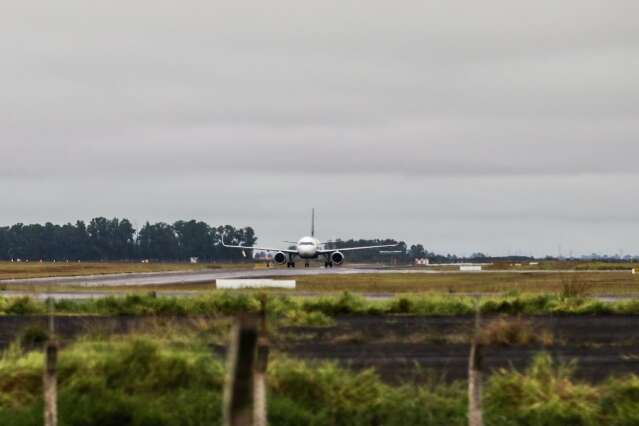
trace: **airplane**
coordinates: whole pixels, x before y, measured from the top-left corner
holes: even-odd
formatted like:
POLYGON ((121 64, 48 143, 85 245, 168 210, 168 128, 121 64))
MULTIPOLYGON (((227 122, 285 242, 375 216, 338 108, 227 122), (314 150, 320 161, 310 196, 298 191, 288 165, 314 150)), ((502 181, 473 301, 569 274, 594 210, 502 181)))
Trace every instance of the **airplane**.
POLYGON ((276 252, 273 259, 277 264, 281 265, 286 264, 288 268, 295 268, 295 258, 298 257, 305 260, 305 267, 310 267, 310 259, 316 259, 321 256, 325 258, 324 266, 327 268, 342 265, 345 259, 344 252, 359 250, 394 247, 400 244, 383 245, 332 249, 321 248, 329 242, 322 242, 315 238, 315 211, 313 208, 312 212, 311 235, 303 237, 295 243, 295 249, 281 249, 250 246, 234 245, 227 245, 224 241, 224 236, 222 236, 222 243, 223 247, 247 250, 259 250, 272 252, 276 252))

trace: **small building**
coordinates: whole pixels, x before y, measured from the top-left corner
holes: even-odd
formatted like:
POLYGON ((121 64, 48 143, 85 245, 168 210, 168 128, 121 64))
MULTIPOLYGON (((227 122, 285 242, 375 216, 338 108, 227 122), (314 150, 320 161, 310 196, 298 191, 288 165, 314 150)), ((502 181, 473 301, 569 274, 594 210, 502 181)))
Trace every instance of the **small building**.
POLYGON ((197 257, 191 257, 190 259, 190 263, 193 264, 197 264, 199 262, 199 258, 197 257))
POLYGON ((414 262, 415 265, 420 266, 427 266, 430 264, 429 259, 425 258, 416 258, 414 262))

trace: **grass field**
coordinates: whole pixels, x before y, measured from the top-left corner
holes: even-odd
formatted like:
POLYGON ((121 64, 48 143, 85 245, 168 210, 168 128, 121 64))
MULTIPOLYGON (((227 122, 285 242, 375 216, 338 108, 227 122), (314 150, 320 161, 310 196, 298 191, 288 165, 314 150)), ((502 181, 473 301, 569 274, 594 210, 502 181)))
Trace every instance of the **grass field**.
MULTIPOLYGON (((576 291, 583 295, 639 295, 639 274, 632 275, 626 263, 623 270, 601 270, 611 264, 587 262, 575 263, 564 262, 570 265, 570 271, 554 272, 547 266, 541 267, 548 272, 540 271, 461 273, 396 273, 331 275, 327 274, 289 277, 297 281, 297 291, 317 293, 340 293, 344 291, 364 293, 432 293, 445 294, 468 293, 489 293, 500 294, 515 291, 522 293, 561 293, 567 290, 576 291)), ((0 279, 118 273, 157 272, 230 268, 256 268, 263 267, 262 263, 218 264, 154 263, 16 263, 0 262, 0 279)), ((7 283, 0 285, 0 293, 5 290, 37 292, 56 291, 99 291, 119 293, 136 293, 152 291, 209 291, 214 288, 214 282, 207 283, 160 285, 97 287, 88 288, 74 285, 57 285, 53 287, 42 285, 31 285, 27 286, 7 283)), ((555 262, 547 262, 541 265, 555 266, 555 262)))
POLYGON ((256 264, 252 262, 228 264, 220 263, 200 263, 196 264, 184 263, 151 263, 129 262, 84 262, 80 263, 74 262, 43 262, 0 262, 0 280, 9 279, 20 279, 59 276, 72 276, 129 273, 159 272, 214 269, 231 268, 254 268, 256 264))
MULTIPOLYGON (((639 295, 639 276, 624 272, 526 273, 486 273, 423 274, 419 273, 333 275, 298 276, 285 278, 297 280, 297 290, 285 292, 292 295, 296 292, 329 293, 340 293, 344 291, 359 293, 428 293, 445 294, 468 293, 491 293, 498 294, 516 291, 522 293, 559 293, 567 291, 578 292, 582 295, 639 295)), ((68 285, 54 287, 54 291, 97 291, 120 293, 145 293, 151 291, 210 291, 215 288, 213 282, 208 283, 134 286, 136 287, 121 286, 90 288, 68 285)), ((18 291, 43 292, 53 290, 47 286, 37 285, 29 286, 6 284, 0 289, 18 291)))
POLYGON ((514 291, 525 293, 558 293, 571 286, 585 294, 596 295, 639 293, 639 276, 624 272, 603 272, 599 273, 473 273, 461 274, 457 273, 445 274, 373 274, 326 276, 296 276, 299 291, 329 292, 342 291, 365 292, 415 293, 427 292, 432 293, 500 293, 514 291))
MULTIPOLYGON (((61 425, 152 425, 156 426, 221 424, 225 361, 211 352, 207 333, 164 332, 157 334, 134 334, 112 337, 85 337, 64 347, 59 355, 59 417, 61 425)), ((446 384, 435 378, 423 384, 406 383, 394 385, 384 383, 373 369, 358 372, 343 368, 332 362, 303 362, 275 353, 270 356, 268 370, 268 417, 271 425, 440 425, 467 425, 467 393, 465 380, 446 384)), ((486 425, 633 425, 639 423, 639 376, 623 375, 598 384, 583 383, 573 377, 574 364, 555 364, 547 354, 540 353, 526 370, 519 371, 505 369, 486 377, 483 393, 484 418, 486 425)), ((31 352, 16 343, 0 355, 0 424, 10 426, 42 425, 42 386, 43 355, 40 350, 31 352)))
POLYGON ((486 267, 489 270, 572 270, 583 271, 614 271, 629 270, 635 268, 639 268, 639 262, 610 262, 598 261, 548 260, 537 262, 533 262, 536 264, 524 263, 518 264, 510 262, 498 262, 486 267))

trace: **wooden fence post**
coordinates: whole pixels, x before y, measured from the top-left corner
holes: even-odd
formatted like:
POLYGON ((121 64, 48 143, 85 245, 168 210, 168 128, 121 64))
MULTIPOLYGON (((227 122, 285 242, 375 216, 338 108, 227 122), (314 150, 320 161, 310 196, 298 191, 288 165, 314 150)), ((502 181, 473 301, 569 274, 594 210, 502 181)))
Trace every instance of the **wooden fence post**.
POLYGON ((471 348, 469 359, 468 384, 468 422, 469 426, 482 426, 483 424, 481 395, 482 391, 482 371, 483 367, 482 346, 480 331, 480 309, 479 302, 477 302, 475 321, 475 326, 474 335, 472 339, 471 348))
POLYGON ((224 426, 252 426, 254 414, 253 410, 254 400, 253 390, 254 384, 254 369, 257 340, 257 317, 245 314, 238 317, 233 329, 228 356, 228 372, 225 386, 224 409, 224 426))
POLYGON ((53 311, 53 300, 49 298, 49 335, 48 340, 45 346, 45 363, 43 375, 44 409, 44 426, 57 426, 58 422, 57 403, 57 365, 59 345, 55 338, 55 333, 53 311))
POLYGON ((268 337, 266 315, 267 296, 262 294, 261 301, 261 312, 259 336, 257 344, 257 357, 255 369, 254 386, 254 426, 265 426, 268 424, 267 411, 267 391, 266 376, 268 365, 268 359, 270 350, 268 337))

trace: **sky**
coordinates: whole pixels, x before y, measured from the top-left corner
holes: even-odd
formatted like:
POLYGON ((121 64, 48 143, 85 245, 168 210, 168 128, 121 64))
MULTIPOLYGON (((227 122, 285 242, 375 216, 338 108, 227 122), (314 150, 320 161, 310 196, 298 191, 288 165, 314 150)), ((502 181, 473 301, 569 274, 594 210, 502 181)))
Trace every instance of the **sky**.
POLYGON ((321 239, 387 237, 420 244, 437 253, 469 253, 543 255, 604 253, 639 254, 639 3, 633 0, 441 1, 300 1, 256 2, 201 0, 116 0, 108 2, 69 0, 50 2, 0 0, 0 225, 51 221, 61 223, 99 216, 130 218, 138 227, 146 222, 196 218, 217 225, 254 226, 261 245, 279 245, 309 232, 311 207, 318 209, 317 232, 321 239))

